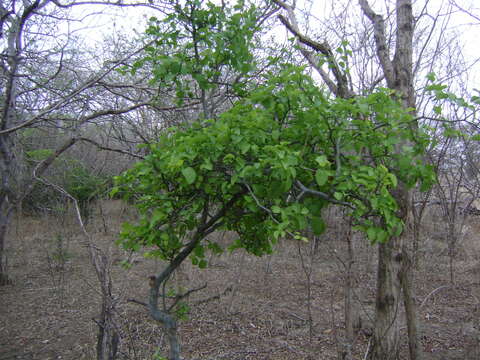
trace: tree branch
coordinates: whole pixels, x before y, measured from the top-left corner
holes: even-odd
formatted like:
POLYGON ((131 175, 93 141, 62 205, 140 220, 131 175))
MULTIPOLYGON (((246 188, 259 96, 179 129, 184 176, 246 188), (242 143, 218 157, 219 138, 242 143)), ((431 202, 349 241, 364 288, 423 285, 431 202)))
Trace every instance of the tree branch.
POLYGON ((343 98, 348 98, 353 96, 352 92, 349 90, 347 77, 342 71, 339 66, 328 43, 320 43, 315 41, 301 33, 292 7, 283 1, 277 0, 272 0, 278 5, 283 8, 287 12, 289 20, 282 15, 278 15, 278 18, 282 23, 296 38, 303 56, 304 56, 313 68, 315 68, 329 88, 336 96, 343 98), (336 85, 335 83, 322 68, 318 63, 318 61, 306 47, 307 47, 324 56, 336 80, 336 85))
POLYGON ((90 143, 98 148, 102 150, 114 152, 134 157, 140 159, 144 159, 144 157, 140 155, 129 152, 121 149, 117 149, 104 146, 97 142, 91 139, 82 137, 78 137, 77 140, 78 140, 90 143))
POLYGON ((309 194, 318 197, 331 203, 345 206, 352 209, 355 209, 350 203, 337 200, 329 196, 328 194, 308 188, 304 185, 298 180, 297 179, 296 184, 300 189, 302 191, 300 195, 299 195, 297 199, 298 201, 302 199, 305 194, 309 194))
MULTIPOLYGON (((34 124, 35 123, 44 120, 45 116, 64 105, 81 93, 103 79, 119 65, 123 63, 130 58, 142 51, 147 46, 154 42, 152 41, 133 52, 109 66, 102 72, 93 77, 89 80, 85 82, 67 95, 52 105, 48 106, 30 119, 16 126, 9 128, 5 127, 0 130, 0 135, 11 133, 34 124)), ((103 113, 98 111, 97 115, 93 114, 87 117, 85 121, 89 120, 93 117, 97 117, 103 113)), ((114 114, 114 110, 104 110, 105 115, 114 114)), ((129 108, 131 109, 146 105, 146 103, 142 103, 129 108)))
MULTIPOLYGON (((168 317, 165 317, 166 313, 158 309, 159 288, 165 280, 169 278, 169 277, 191 253, 195 248, 204 238, 207 234, 218 228, 219 224, 217 223, 235 203, 238 199, 246 193, 245 188, 244 190, 234 195, 227 203, 223 205, 221 209, 207 221, 202 221, 202 225, 199 226, 192 239, 183 249, 155 279, 151 282, 149 306, 150 312, 153 318, 159 321, 170 321, 168 317)), ((207 213, 205 210, 202 216, 205 218, 207 213)))
POLYGON ((385 25, 384 20, 382 16, 375 13, 370 6, 367 0, 359 0, 359 4, 362 10, 365 15, 371 22, 373 26, 374 30, 374 36, 376 47, 376 51, 384 73, 389 88, 393 89, 395 88, 394 83, 395 82, 394 69, 392 62, 389 56, 389 52, 386 39, 385 30, 385 25))

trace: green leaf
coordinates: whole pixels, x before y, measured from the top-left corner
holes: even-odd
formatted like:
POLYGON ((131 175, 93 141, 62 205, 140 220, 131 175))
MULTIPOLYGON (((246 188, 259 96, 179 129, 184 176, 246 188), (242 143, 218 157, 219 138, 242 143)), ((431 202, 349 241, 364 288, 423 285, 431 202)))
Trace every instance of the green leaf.
POLYGON ((324 167, 329 165, 330 163, 325 155, 321 155, 316 157, 315 160, 318 164, 320 167, 324 167))
POLYGON ((363 114, 368 114, 370 112, 369 105, 365 103, 359 103, 358 105, 359 111, 363 114))
POLYGON ((213 165, 209 158, 205 159, 203 164, 201 165, 201 169, 209 170, 209 171, 213 170, 213 165))
POLYGON ((398 183, 397 178, 394 173, 389 173, 388 176, 393 187, 397 187, 398 183))
POLYGON ((271 211, 274 213, 281 213, 282 209, 279 206, 275 205, 273 207, 272 205, 271 211))
POLYGON ((150 220, 153 225, 155 225, 165 216, 164 212, 160 209, 155 209, 151 218, 151 220, 150 220))
POLYGON ((373 243, 376 241, 377 237, 377 228, 373 227, 369 227, 367 230, 367 236, 369 240, 373 243))
POLYGON ((196 171, 191 167, 188 167, 181 170, 181 171, 187 182, 190 185, 194 183, 197 177, 196 171))
POLYGON ((328 180, 329 174, 328 172, 324 170, 319 169, 316 171, 315 178, 315 179, 318 185, 321 186, 325 185, 326 184, 328 180))
POLYGON ((321 217, 313 217, 311 221, 311 223, 312 229, 315 235, 320 235, 325 231, 326 227, 326 225, 324 221, 321 217))
POLYGON ((388 234, 384 229, 380 229, 380 227, 377 231, 377 241, 381 243, 385 243, 388 239, 388 234))
POLYGON ((115 187, 110 191, 109 196, 112 198, 114 198, 116 194, 120 191, 119 187, 115 187))

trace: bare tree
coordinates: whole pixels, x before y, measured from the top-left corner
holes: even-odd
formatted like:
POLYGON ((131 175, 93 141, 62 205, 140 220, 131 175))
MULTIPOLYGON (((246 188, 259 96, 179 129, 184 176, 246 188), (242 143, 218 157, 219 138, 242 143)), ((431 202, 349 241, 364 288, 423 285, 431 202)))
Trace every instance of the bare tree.
MULTIPOLYGON (((99 65, 92 62, 86 53, 79 52, 78 39, 65 29, 74 18, 70 11, 75 2, 67 5, 48 0, 12 1, 0 3, 0 28, 1 64, 0 82, 2 89, 0 100, 1 117, 0 126, 0 284, 8 283, 5 248, 8 224, 12 213, 15 207, 32 187, 32 179, 21 187, 16 186, 15 172, 20 160, 13 154, 18 134, 28 127, 53 127, 60 128, 70 135, 63 143, 59 143, 52 155, 35 169, 38 176, 60 155, 81 138, 81 129, 83 125, 115 117, 146 106, 151 102, 147 95, 140 98, 127 98, 122 101, 106 101, 111 98, 112 90, 107 90, 108 80, 117 68, 126 64, 145 44, 141 42, 128 52, 121 52, 114 58, 99 65)), ((135 84, 123 84, 124 88, 135 87, 135 84)))

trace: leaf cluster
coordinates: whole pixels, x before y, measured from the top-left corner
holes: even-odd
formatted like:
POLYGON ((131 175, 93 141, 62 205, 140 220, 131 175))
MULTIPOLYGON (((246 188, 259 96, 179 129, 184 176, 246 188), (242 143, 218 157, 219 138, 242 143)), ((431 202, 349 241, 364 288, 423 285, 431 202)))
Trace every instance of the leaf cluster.
MULTIPOLYGON (((221 76, 230 71, 238 75, 246 74, 253 69, 254 59, 250 51, 255 32, 257 28, 257 8, 253 5, 247 5, 241 0, 234 6, 217 5, 213 2, 198 0, 189 0, 184 2, 172 1, 174 11, 164 18, 150 18, 146 34, 149 44, 145 49, 145 55, 134 63, 130 69, 132 74, 147 65, 151 67, 152 74, 151 83, 164 87, 170 87, 175 89, 177 103, 181 105, 186 98, 192 99, 196 97, 195 90, 209 90, 218 86, 221 76)), ((241 84, 237 83, 233 90, 241 91, 241 84)))
MULTIPOLYGON (((397 213, 398 208, 392 193, 399 181, 413 187, 420 180, 426 189, 435 178, 432 169, 420 160, 428 141, 427 135, 411 125, 414 120, 393 98, 389 90, 384 89, 367 96, 348 99, 333 99, 321 91, 300 67, 286 65, 279 74, 265 74, 265 83, 216 119, 198 122, 185 129, 172 129, 161 137, 157 143, 149 146, 150 154, 133 168, 117 178, 114 193, 120 191, 135 202, 142 215, 138 225, 126 224, 121 235, 122 246, 137 251, 143 246, 149 249, 149 254, 170 261, 186 246, 191 235, 201 228, 207 233, 205 225, 218 208, 225 211, 208 226, 236 232, 238 237, 232 248, 240 247, 256 255, 272 252, 272 244, 282 237, 291 236, 301 239, 301 230, 311 229, 318 235, 326 229, 321 210, 332 203, 345 205, 358 228, 366 232, 372 242, 382 242, 402 232, 403 224, 397 213), (411 142, 415 146, 404 146, 399 154, 398 146, 411 142)), ((208 240, 197 244, 192 254, 193 262, 203 267, 207 264, 204 259, 206 250, 217 252, 223 251, 218 244, 208 240)))

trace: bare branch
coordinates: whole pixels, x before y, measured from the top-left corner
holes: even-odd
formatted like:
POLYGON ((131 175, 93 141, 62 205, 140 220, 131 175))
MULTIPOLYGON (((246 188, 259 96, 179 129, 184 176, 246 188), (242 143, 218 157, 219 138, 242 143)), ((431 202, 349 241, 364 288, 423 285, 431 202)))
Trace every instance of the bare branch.
POLYGON ((297 199, 299 201, 303 198, 305 194, 309 194, 327 201, 331 203, 340 205, 345 206, 352 209, 355 209, 350 203, 337 200, 331 197, 327 194, 319 191, 308 188, 299 181, 297 179, 296 184, 299 188, 300 188, 301 192, 297 199))
POLYGON ((121 149, 117 149, 104 146, 97 142, 91 139, 82 137, 77 138, 77 140, 78 140, 90 143, 102 150, 108 151, 115 152, 133 157, 140 159, 144 159, 144 157, 140 155, 129 152, 121 149))
POLYGON ((377 55, 381 64, 388 86, 393 89, 395 76, 394 75, 394 68, 391 60, 389 54, 385 33, 385 25, 384 20, 382 16, 375 13, 370 6, 367 0, 358 0, 361 8, 365 15, 371 22, 373 26, 374 30, 374 39, 375 39, 377 55))
MULTIPOLYGON (((30 119, 16 126, 9 128, 4 128, 0 131, 0 135, 11 133, 32 125, 40 121, 44 120, 45 116, 64 105, 90 87, 102 80, 118 66, 143 50, 143 49, 151 43, 145 45, 121 59, 114 62, 104 70, 81 85, 67 95, 38 113, 30 119)), ((89 117, 98 117, 94 113, 89 117)), ((134 105, 137 107, 146 105, 145 103, 138 106, 134 105)))
POLYGON ((287 11, 288 19, 282 15, 277 16, 282 23, 296 38, 302 54, 309 63, 320 75, 329 88, 331 92, 340 97, 345 98, 351 97, 353 95, 348 86, 348 78, 342 71, 335 59, 330 46, 326 43, 320 43, 315 41, 301 33, 296 19, 293 7, 282 1, 278 0, 274 0, 275 3, 287 11), (309 49, 311 49, 323 56, 324 56, 335 78, 336 84, 321 67, 318 60, 309 49))

